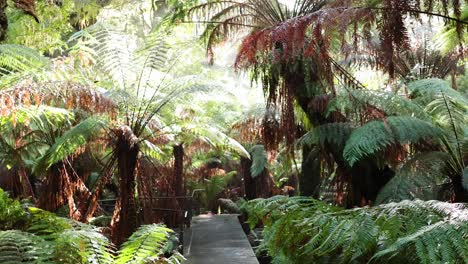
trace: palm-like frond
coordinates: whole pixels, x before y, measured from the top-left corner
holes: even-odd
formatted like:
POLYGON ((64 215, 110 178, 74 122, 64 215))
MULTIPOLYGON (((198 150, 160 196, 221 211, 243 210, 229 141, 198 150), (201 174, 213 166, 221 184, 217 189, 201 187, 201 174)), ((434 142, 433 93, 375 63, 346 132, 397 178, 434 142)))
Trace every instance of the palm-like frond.
POLYGON ((201 136, 207 142, 214 147, 218 148, 223 149, 229 150, 243 157, 250 158, 249 152, 239 142, 232 138, 227 135, 215 127, 210 126, 208 127, 203 127, 192 129, 195 134, 201 136))
POLYGON ((61 245, 68 246, 68 250, 64 247, 62 252, 56 252, 56 253, 60 259, 60 254, 64 254, 66 259, 71 257, 70 252, 66 252, 70 249, 80 249, 74 253, 82 259, 78 259, 81 263, 98 264, 114 264, 113 247, 105 236, 93 229, 70 230, 63 232, 57 240, 56 244, 61 245))
POLYGON ((388 116, 397 115, 413 116, 425 120, 430 120, 430 116, 427 112, 425 108, 418 103, 404 97, 402 95, 391 92, 368 90, 351 90, 353 91, 348 91, 338 94, 337 97, 333 98, 328 107, 328 113, 336 110, 345 113, 352 113, 359 109, 360 109, 365 113, 369 106, 377 108, 388 116))
POLYGON ((438 138, 442 135, 442 131, 430 123, 413 117, 401 116, 394 116, 382 121, 372 121, 357 129, 353 132, 346 144, 343 155, 351 166, 364 157, 371 155, 388 147, 397 144, 402 145, 410 143, 417 143, 424 139, 429 139, 438 138))

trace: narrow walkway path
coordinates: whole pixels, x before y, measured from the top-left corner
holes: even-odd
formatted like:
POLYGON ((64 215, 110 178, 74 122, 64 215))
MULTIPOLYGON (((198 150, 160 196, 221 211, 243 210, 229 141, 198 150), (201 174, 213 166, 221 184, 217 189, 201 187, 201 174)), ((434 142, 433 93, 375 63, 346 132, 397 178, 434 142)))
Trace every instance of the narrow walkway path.
POLYGON ((247 238, 241 227, 236 215, 201 215, 192 219, 192 226, 185 234, 184 253, 188 260, 184 263, 191 264, 259 264, 247 238))

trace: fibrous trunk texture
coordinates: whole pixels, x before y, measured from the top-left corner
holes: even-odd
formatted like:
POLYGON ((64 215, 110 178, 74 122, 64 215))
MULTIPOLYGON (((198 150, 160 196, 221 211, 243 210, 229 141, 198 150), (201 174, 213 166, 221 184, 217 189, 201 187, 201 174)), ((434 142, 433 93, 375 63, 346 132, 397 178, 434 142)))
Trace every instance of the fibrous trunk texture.
POLYGON ((7 0, 0 0, 0 41, 4 40, 6 36, 8 26, 8 22, 6 14, 7 2, 7 0))
POLYGON ((139 149, 138 140, 129 127, 123 126, 115 130, 116 137, 115 154, 117 158, 117 164, 119 180, 119 197, 116 203, 111 224, 112 228, 112 240, 115 245, 120 245, 136 230, 137 226, 136 216, 135 191, 136 170, 138 161, 139 149))
POLYGON ((51 166, 47 173, 47 177, 41 192, 38 203, 38 207, 48 211, 55 212, 67 203, 69 212, 69 217, 76 220, 80 220, 85 209, 84 203, 92 196, 80 177, 69 169, 72 165, 67 166, 64 162, 69 162, 68 160, 57 163, 51 166))
POLYGON ((184 187, 183 166, 184 153, 184 149, 182 144, 178 145, 173 146, 174 163, 174 171, 175 195, 179 197, 185 195, 184 187))

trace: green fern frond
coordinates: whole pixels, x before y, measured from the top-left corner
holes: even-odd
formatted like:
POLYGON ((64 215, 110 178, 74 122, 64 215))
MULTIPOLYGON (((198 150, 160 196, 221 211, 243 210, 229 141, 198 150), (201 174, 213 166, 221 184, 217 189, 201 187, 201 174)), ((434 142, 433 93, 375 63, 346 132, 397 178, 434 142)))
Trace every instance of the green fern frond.
POLYGON ((252 147, 251 152, 252 165, 250 169, 252 178, 255 178, 261 174, 266 168, 268 164, 267 155, 267 154, 263 145, 256 145, 252 147))
POLYGON ((0 44, 0 78, 5 75, 17 72, 29 71, 43 67, 49 63, 48 60, 35 50, 20 45, 10 44, 0 44))
POLYGON ((330 102, 329 106, 328 113, 335 110, 339 110, 342 112, 347 112, 354 111, 359 108, 364 108, 368 105, 371 105, 385 112, 388 116, 397 115, 413 116, 425 120, 430 120, 429 116, 425 111, 424 107, 398 94, 391 92, 383 91, 361 90, 353 90, 339 95, 330 102))
POLYGON ((423 139, 429 139, 440 138, 442 132, 439 128, 435 127, 430 123, 413 117, 399 116, 393 116, 384 121, 372 121, 357 129, 352 133, 346 144, 344 151, 344 158, 348 161, 351 166, 364 157, 371 155, 388 147, 395 144, 401 144, 416 143, 423 139))
POLYGON ((55 243, 57 245, 62 245, 69 248, 62 251, 56 250, 57 258, 62 258, 66 259, 75 258, 80 258, 81 263, 98 264, 114 264, 113 250, 112 246, 108 239, 94 229, 90 229, 88 230, 69 230, 62 233, 55 243), (75 252, 70 252, 71 249, 80 249, 75 252))
POLYGON ((331 123, 316 127, 311 130, 298 140, 298 144, 303 145, 307 145, 309 146, 318 144, 322 145, 328 144, 332 144, 336 146, 344 146, 346 142, 355 128, 352 123, 331 123))
POLYGON ((443 170, 445 163, 450 157, 447 153, 441 152, 429 152, 418 154, 408 161, 403 166, 397 173, 380 191, 376 199, 376 204, 379 204, 391 202, 398 202, 404 200, 412 200, 416 199, 429 200, 434 200, 438 199, 437 192, 447 179, 443 170))
POLYGON ((468 235, 468 208, 462 204, 454 204, 436 201, 430 201, 426 202, 419 200, 391 203, 369 208, 360 208, 344 210, 310 198, 298 197, 291 198, 283 197, 273 197, 268 199, 261 199, 253 200, 243 204, 243 209, 247 211, 250 221, 260 221, 264 226, 264 239, 262 245, 273 259, 279 263, 388 263, 408 262, 415 263, 466 263, 468 250, 466 239, 468 235))
POLYGON ((58 217, 54 214, 37 208, 27 208, 30 215, 28 222, 28 226, 27 231, 41 237, 47 241, 52 241, 58 238, 61 233, 72 228, 72 222, 70 219, 58 217))
POLYGON ((43 259, 51 253, 50 247, 47 242, 36 236, 32 234, 16 230, 11 230, 7 231, 0 231, 0 262, 6 264, 36 263, 40 263, 42 259, 43 259))
POLYGON ((115 261, 116 264, 135 264, 144 263, 151 257, 163 255, 168 245, 170 235, 173 231, 162 225, 152 224, 154 225, 146 225, 141 227, 123 244, 118 252, 118 255, 115 261))
POLYGON ((6 192, 0 189, 0 230, 4 230, 11 229, 18 225, 17 223, 21 221, 25 214, 20 204, 17 200, 11 199, 6 192))
POLYGON ((409 83, 408 88, 411 92, 411 97, 415 100, 422 105, 426 105, 432 101, 436 98, 440 98, 443 94, 462 105, 468 105, 468 98, 464 95, 453 89, 447 81, 439 79, 426 79, 409 83))
POLYGON ((227 135, 215 127, 210 126, 208 127, 193 129, 194 133, 199 135, 203 137, 208 143, 216 147, 229 150, 243 157, 250 158, 250 154, 239 142, 232 138, 227 135))
POLYGON ((73 154, 80 148, 84 145, 88 143, 91 138, 99 134, 99 132, 106 124, 101 120, 93 118, 88 118, 77 125, 63 134, 60 138, 57 138, 54 144, 46 151, 44 155, 37 160, 34 168, 34 172, 38 174, 44 173, 46 171, 54 164, 60 161, 73 154))

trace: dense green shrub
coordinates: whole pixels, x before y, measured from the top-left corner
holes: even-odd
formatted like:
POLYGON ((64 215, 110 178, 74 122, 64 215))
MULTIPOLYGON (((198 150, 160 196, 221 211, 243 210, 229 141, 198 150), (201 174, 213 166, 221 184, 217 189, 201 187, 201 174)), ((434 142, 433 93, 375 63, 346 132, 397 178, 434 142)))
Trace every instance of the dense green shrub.
POLYGON ((25 217, 25 213, 21 206, 19 202, 10 198, 7 193, 0 189, 0 229, 5 230, 14 228, 16 223, 25 217))

